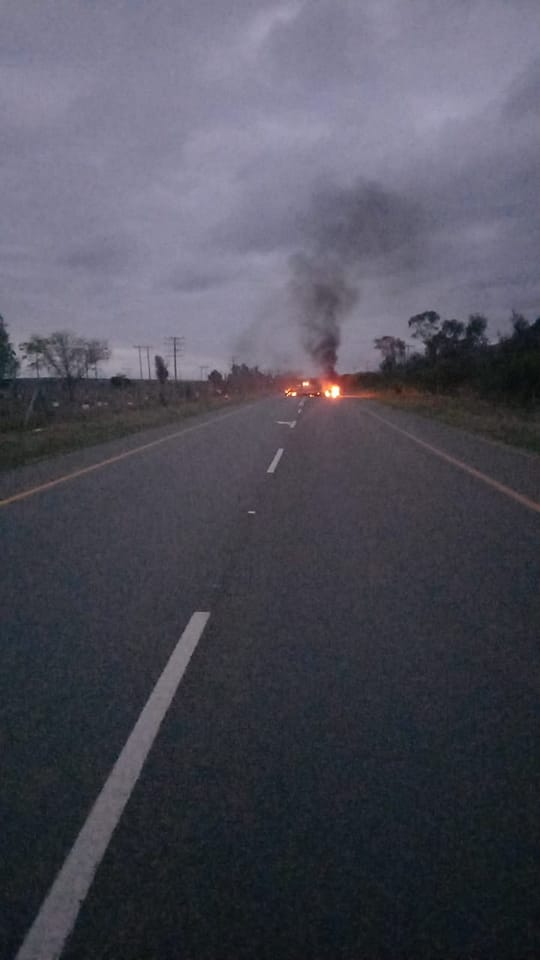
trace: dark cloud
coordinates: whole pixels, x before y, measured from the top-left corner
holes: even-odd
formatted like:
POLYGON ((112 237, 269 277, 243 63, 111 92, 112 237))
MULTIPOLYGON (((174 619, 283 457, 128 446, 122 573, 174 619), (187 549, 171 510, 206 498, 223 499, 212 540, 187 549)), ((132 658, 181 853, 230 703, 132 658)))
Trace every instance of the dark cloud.
POLYGON ((519 75, 511 87, 502 112, 503 118, 513 125, 518 121, 531 121, 538 132, 538 113, 540 101, 540 58, 534 63, 520 75, 519 75))
POLYGON ((321 185, 315 192, 310 209, 304 220, 305 233, 317 251, 329 251, 347 265, 366 267, 369 261, 380 257, 403 256, 410 262, 417 249, 424 222, 424 214, 418 201, 400 194, 377 183, 359 179, 352 186, 321 185))
POLYGON ((186 351, 228 361, 236 343, 250 343, 251 361, 297 355, 298 322, 287 296, 291 254, 327 271, 330 265, 356 292, 356 302, 346 307, 340 352, 342 366, 360 364, 373 337, 386 333, 405 334, 408 315, 433 307, 452 316, 478 309, 491 313, 495 330, 512 308, 540 312, 537 260, 540 215, 540 125, 535 121, 540 91, 539 0, 414 0, 237 0, 190 3, 119 0, 4 0, 0 7, 0 176, 3 222, 0 250, 3 312, 17 341, 63 323, 128 346, 142 336, 155 343, 172 331, 186 334, 186 351), (170 318, 181 316, 182 330, 170 331, 170 318))
POLYGON ((240 201, 233 215, 217 227, 212 239, 216 245, 240 254, 266 254, 289 248, 293 244, 302 238, 301 212, 297 209, 297 198, 278 193, 274 183, 272 190, 273 197, 268 195, 262 201, 263 189, 255 199, 251 193, 240 201), (259 215, 254 216, 255 209, 259 215))
POLYGON ((92 274, 113 276, 123 272, 135 261, 133 246, 127 241, 114 237, 98 236, 76 245, 61 259, 61 263, 74 270, 92 274))
POLYGON ((202 293, 211 289, 222 285, 227 279, 224 274, 205 272, 198 270, 180 268, 172 274, 170 281, 172 289, 185 294, 202 293))

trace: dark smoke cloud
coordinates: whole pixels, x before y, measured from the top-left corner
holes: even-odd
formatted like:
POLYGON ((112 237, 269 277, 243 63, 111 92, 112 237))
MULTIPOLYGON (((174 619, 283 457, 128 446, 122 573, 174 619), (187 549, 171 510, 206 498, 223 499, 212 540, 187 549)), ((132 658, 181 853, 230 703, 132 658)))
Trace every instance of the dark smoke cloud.
POLYGON ((343 322, 359 300, 362 271, 370 262, 381 260, 394 268, 412 268, 416 262, 423 225, 423 219, 419 206, 396 193, 370 182, 359 181, 352 187, 322 185, 314 194, 310 210, 303 222, 306 250, 290 257, 291 279, 290 288, 304 348, 325 375, 332 376, 335 372, 343 322))
POLYGON ((302 345, 324 374, 330 378, 334 376, 337 362, 337 353, 341 338, 340 322, 358 301, 358 292, 348 281, 344 270, 336 259, 314 255, 297 254, 292 257, 290 262, 293 273, 291 288, 295 302, 298 308, 298 320, 300 325, 302 345))
POLYGON ((351 187, 323 186, 314 194, 312 208, 306 223, 307 235, 317 250, 338 257, 349 266, 360 267, 366 260, 384 256, 405 255, 408 260, 416 245, 423 220, 418 204, 376 183, 359 180, 351 187))

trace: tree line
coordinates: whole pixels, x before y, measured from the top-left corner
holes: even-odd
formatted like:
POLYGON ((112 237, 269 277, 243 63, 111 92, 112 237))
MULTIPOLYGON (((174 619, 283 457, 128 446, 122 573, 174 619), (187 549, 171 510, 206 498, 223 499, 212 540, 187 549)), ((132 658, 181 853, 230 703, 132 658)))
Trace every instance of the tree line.
POLYGON ((411 350, 401 338, 390 336, 376 337, 374 344, 381 354, 380 371, 386 381, 396 384, 400 383, 409 384, 433 392, 451 392, 464 387, 468 387, 489 398, 534 405, 540 397, 540 317, 531 323, 520 313, 512 311, 510 332, 499 337, 496 343, 490 343, 486 334, 488 320, 481 314, 471 314, 466 322, 455 319, 443 320, 436 311, 430 310, 411 317, 408 322, 412 337, 424 347, 422 351, 411 350))
MULTIPOLYGON (((5 321, 0 314, 0 382, 14 380, 20 369, 22 359, 38 378, 47 375, 60 379, 66 386, 70 399, 74 397, 76 382, 93 374, 97 379, 99 365, 111 358, 111 352, 106 340, 83 338, 69 331, 56 331, 47 336, 35 334, 19 345, 20 357, 11 342, 5 321)), ((243 392, 272 386, 275 379, 272 374, 263 372, 259 368, 233 362, 230 372, 224 375, 217 370, 212 370, 207 379, 216 393, 243 392)), ((169 377, 169 371, 162 355, 155 355, 155 376, 160 386, 160 399, 165 402, 165 385, 169 377)), ((114 387, 128 385, 132 382, 123 374, 118 374, 110 379, 114 387)))

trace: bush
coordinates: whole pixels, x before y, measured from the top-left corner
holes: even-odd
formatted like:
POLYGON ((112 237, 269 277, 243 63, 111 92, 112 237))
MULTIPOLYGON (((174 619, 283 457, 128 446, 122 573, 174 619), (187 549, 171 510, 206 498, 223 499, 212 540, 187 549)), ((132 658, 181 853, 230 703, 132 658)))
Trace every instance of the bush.
POLYGON ((126 388, 131 386, 131 380, 124 374, 118 374, 110 377, 110 383, 112 387, 119 388, 126 388))

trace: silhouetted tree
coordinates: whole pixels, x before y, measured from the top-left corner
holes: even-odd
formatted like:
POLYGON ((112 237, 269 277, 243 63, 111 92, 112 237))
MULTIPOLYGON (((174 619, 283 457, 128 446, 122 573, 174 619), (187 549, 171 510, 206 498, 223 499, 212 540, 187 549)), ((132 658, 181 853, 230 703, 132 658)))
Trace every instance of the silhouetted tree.
POLYGON ((263 372, 256 366, 251 368, 245 363, 239 364, 233 363, 229 374, 226 381, 227 386, 238 392, 257 390, 272 386, 275 382, 273 377, 269 374, 263 372))
POLYGON ((392 336, 386 335, 374 340, 375 347, 380 351, 382 356, 381 367, 382 372, 392 374, 398 366, 404 363, 406 355, 406 345, 404 341, 399 338, 392 336))
MULTIPOLYGON (((408 324, 413 336, 422 342, 425 349, 423 354, 414 354, 398 365, 400 378, 428 390, 453 390, 461 386, 467 386, 487 396, 528 405, 536 404, 540 395, 540 318, 531 324, 525 316, 514 310, 510 318, 511 332, 499 338, 498 343, 489 343, 487 335, 487 319, 480 313, 470 314, 466 323, 456 319, 443 320, 436 311, 426 311, 410 318, 408 324)), ((393 354, 393 338, 381 338, 374 343, 383 355, 382 372, 392 372, 393 354)))
POLYGON ((156 354, 155 359, 155 364, 156 376, 160 384, 165 384, 169 376, 169 372, 165 363, 162 356, 156 354))
POLYGON ((223 376, 217 369, 213 369, 208 376, 208 380, 212 386, 216 391, 223 389, 224 380, 223 376))
POLYGON ((38 379, 40 378, 40 373, 42 369, 46 368, 45 353, 45 338, 34 333, 29 340, 24 342, 19 345, 23 358, 30 369, 34 370, 38 379))
POLYGON ((476 313, 469 316, 465 330, 465 340, 467 348, 472 349, 484 348, 487 344, 486 330, 487 326, 487 318, 481 314, 476 313))
POLYGON ((15 351, 11 343, 6 324, 2 316, 0 314, 0 380, 15 378, 18 368, 18 362, 15 351))
POLYGON ((155 355, 155 367, 157 380, 159 381, 160 387, 159 397, 161 402, 164 406, 166 402, 165 395, 165 385, 169 375, 169 372, 162 356, 158 355, 155 355))
POLYGON ((486 391, 492 394, 499 394, 526 405, 536 404, 540 396, 540 317, 532 324, 522 315, 513 310, 511 318, 512 331, 510 335, 501 337, 498 343, 491 349, 490 362, 486 370, 483 384, 486 391))
POLYGON ((88 376, 89 369, 93 369, 96 380, 98 376, 98 364, 111 358, 111 353, 107 341, 96 339, 85 340, 85 360, 86 376, 88 376))
POLYGON ((424 344, 428 357, 434 353, 433 340, 439 330, 440 318, 439 314, 434 311, 426 311, 409 318, 408 325, 412 332, 413 338, 421 340, 424 344))

